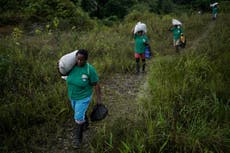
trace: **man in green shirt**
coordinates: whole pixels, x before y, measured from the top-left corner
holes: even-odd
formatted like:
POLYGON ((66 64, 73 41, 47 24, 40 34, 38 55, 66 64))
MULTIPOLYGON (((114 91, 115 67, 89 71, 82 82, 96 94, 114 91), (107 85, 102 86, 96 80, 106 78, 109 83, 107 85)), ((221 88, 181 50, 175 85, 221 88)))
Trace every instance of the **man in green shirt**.
POLYGON ((98 83, 99 79, 96 71, 94 67, 88 63, 87 62, 88 57, 88 53, 85 49, 80 49, 76 54, 76 64, 69 73, 67 79, 66 79, 68 91, 68 96, 71 102, 72 107, 74 111, 74 119, 76 123, 75 136, 73 147, 78 148, 79 148, 82 140, 83 134, 83 128, 85 124, 88 124, 85 117, 89 104, 91 100, 94 86, 97 98, 96 102, 97 102, 98 105, 101 101, 101 94, 100 87, 98 83))

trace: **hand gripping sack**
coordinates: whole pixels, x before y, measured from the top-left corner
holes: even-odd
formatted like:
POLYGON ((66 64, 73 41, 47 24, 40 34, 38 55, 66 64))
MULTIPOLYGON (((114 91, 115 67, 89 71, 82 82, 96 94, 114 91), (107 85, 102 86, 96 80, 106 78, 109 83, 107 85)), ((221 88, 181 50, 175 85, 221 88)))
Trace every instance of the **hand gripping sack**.
POLYGON ((105 106, 104 104, 96 104, 93 108, 93 110, 90 115, 90 118, 92 122, 97 121, 99 121, 103 119, 107 116, 108 112, 108 110, 105 106))
POLYGON ((76 50, 70 53, 66 54, 60 58, 58 62, 58 66, 59 72, 63 75, 67 75, 68 73, 73 67, 76 63, 76 54, 78 50, 76 50))

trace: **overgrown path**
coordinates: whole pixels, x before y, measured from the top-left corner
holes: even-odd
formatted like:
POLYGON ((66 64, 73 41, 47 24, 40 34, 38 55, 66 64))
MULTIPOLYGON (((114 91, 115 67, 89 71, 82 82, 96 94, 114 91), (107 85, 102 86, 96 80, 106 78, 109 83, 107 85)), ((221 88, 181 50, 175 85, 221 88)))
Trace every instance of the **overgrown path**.
POLYGON ((63 131, 57 135, 57 139, 54 145, 51 150, 52 153, 71 153, 75 152, 88 153, 92 152, 89 145, 90 145, 91 139, 94 134, 98 128, 100 128, 105 124, 109 124, 116 120, 122 119, 129 120, 134 120, 136 116, 138 107, 136 101, 135 103, 136 96, 139 92, 141 88, 139 86, 144 85, 145 81, 146 73, 134 74, 124 74, 118 73, 114 74, 103 81, 101 83, 103 102, 107 107, 109 111, 109 115, 102 121, 94 123, 90 122, 90 125, 88 130, 84 132, 83 144, 81 149, 77 150, 72 148, 71 143, 73 134, 73 130, 74 124, 72 119, 69 119, 63 127, 63 131))
MULTIPOLYGON (((84 132, 83 144, 81 149, 77 150, 72 148, 71 144, 72 138, 72 134, 74 123, 72 119, 70 119, 66 123, 54 142, 55 143, 52 148, 50 152, 55 153, 75 153, 73 152, 88 153, 93 152, 90 147, 91 140, 95 132, 105 124, 109 124, 114 121, 123 119, 128 120, 134 120, 137 116, 138 106, 136 98, 141 95, 144 96, 141 90, 147 86, 146 77, 147 79, 148 74, 142 74, 142 73, 138 75, 134 74, 125 74, 117 73, 119 74, 114 74, 101 82, 101 86, 103 95, 103 102, 109 110, 109 115, 102 121, 95 123, 90 122, 89 130, 84 132)), ((209 32, 214 28, 214 22, 209 23, 206 29, 207 29, 199 38, 192 42, 192 46, 186 49, 195 49, 201 41, 207 37, 209 32)), ((150 66, 154 59, 147 62, 150 66)))
POLYGON ((197 38, 196 40, 192 42, 191 48, 193 49, 197 49, 196 48, 200 42, 206 38, 207 36, 208 38, 208 35, 213 28, 214 28, 215 22, 215 21, 211 22, 207 25, 206 31, 199 37, 198 36, 198 40, 197 38))

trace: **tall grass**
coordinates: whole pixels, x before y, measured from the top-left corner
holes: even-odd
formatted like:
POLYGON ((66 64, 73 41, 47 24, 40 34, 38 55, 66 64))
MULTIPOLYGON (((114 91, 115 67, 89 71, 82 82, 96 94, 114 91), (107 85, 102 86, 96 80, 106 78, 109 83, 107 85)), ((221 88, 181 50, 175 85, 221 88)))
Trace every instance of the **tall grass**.
POLYGON ((0 117, 1 123, 0 130, 1 144, 0 148, 2 152, 9 152, 18 150, 18 152, 28 152, 35 149, 33 147, 39 144, 48 147, 47 141, 49 136, 56 131, 57 128, 56 121, 64 121, 63 117, 67 117, 68 110, 61 114, 59 113, 61 109, 66 107, 65 100, 65 90, 63 82, 60 82, 58 74, 56 70, 56 63, 57 57, 50 47, 48 46, 46 41, 50 37, 41 37, 39 36, 35 39, 30 37, 30 39, 22 35, 18 40, 12 39, 10 35, 4 39, 1 39, 1 63, 0 61, 1 69, 1 102, 0 107, 1 113, 0 117), (50 127, 54 127, 51 130, 50 127))
MULTIPOLYGON (((156 123, 155 127, 150 129, 154 131, 159 131, 158 135, 160 135, 163 140, 154 150, 159 150, 155 152, 228 152, 229 150, 229 108, 229 81, 228 76, 230 72, 228 66, 230 57, 228 52, 229 46, 225 43, 228 38, 229 32, 229 22, 226 21, 226 16, 220 16, 213 29, 197 49, 189 52, 180 57, 159 59, 153 63, 152 69, 149 80, 151 97, 147 102, 144 102, 144 110, 147 110, 144 114, 147 118, 153 119, 156 123), (222 26, 223 31, 218 31, 222 26)), ((161 140, 153 139, 157 136, 153 134, 152 142, 156 141, 158 142, 161 140)), ((147 126, 150 121, 146 121, 147 126)))
POLYGON ((159 61, 159 66, 155 65, 152 72, 152 77, 150 80, 150 84, 152 96, 150 100, 146 104, 144 108, 153 119, 162 124, 162 117, 164 124, 154 128, 164 128, 160 132, 162 135, 165 131, 170 138, 169 141, 165 138, 168 144, 173 144, 174 148, 172 148, 165 146, 164 153, 173 149, 180 152, 197 152, 214 151, 223 152, 227 151, 228 142, 227 133, 229 133, 227 116, 229 115, 229 101, 224 102, 216 97, 216 90, 213 88, 216 74, 210 66, 213 63, 207 59, 206 55, 199 56, 197 55, 187 55, 179 59, 175 59, 171 61, 159 61))
MULTIPOLYGON (((229 152, 229 109, 229 72, 229 44, 227 43, 229 34, 229 23, 226 15, 222 14, 215 23, 210 22, 210 15, 190 17, 195 20, 187 21, 192 25, 188 30, 186 27, 186 32, 193 41, 205 34, 206 30, 210 30, 208 34, 197 45, 194 49, 190 44, 184 53, 179 56, 157 56, 151 63, 151 69, 148 78, 149 87, 143 92, 147 94, 139 99, 140 108, 139 112, 142 116, 139 120, 132 122, 124 120, 114 121, 108 127, 107 133, 98 133, 98 137, 103 136, 103 139, 93 145, 96 152, 119 152, 123 153, 140 152, 150 153, 155 152, 179 152, 183 153, 198 152, 229 152), (111 141, 110 135, 112 135, 112 147, 105 145, 101 146, 98 144, 106 144, 111 141), (213 29, 207 29, 209 23, 214 24, 213 29), (224 29, 218 31, 217 29, 224 29), (195 25, 196 23, 200 26, 195 25)), ((162 47, 166 50, 167 46, 162 47)), ((168 50, 169 55, 172 51, 168 50)), ((167 20, 167 15, 164 20, 167 20)))
POLYGON ((93 29, 86 31, 81 31, 74 27, 64 32, 57 31, 45 31, 28 36, 22 29, 15 29, 12 36, 2 37, 0 41, 0 83, 1 87, 0 96, 0 152, 43 152, 53 145, 52 138, 57 136, 62 125, 72 115, 69 109, 65 83, 61 80, 56 68, 57 60, 64 54, 80 48, 87 48, 90 53, 89 60, 96 68, 102 79, 114 72, 133 72, 135 63, 133 56, 133 42, 131 30, 138 21, 146 22, 148 29, 148 33, 154 53, 158 57, 152 60, 149 77, 148 99, 140 98, 142 106, 139 113, 143 117, 135 121, 127 121, 123 119, 112 121, 97 132, 96 137, 97 141, 91 143, 93 152, 172 152, 226 152, 229 145, 229 119, 229 93, 228 88, 229 76, 229 57, 228 48, 229 24, 227 15, 220 16, 215 24, 215 29, 204 43, 198 46, 196 51, 190 50, 181 56, 162 57, 162 55, 173 55, 172 43, 172 34, 167 31, 173 17, 178 18, 184 23, 185 35, 188 35, 188 42, 195 40, 205 28, 210 19, 210 15, 184 15, 177 17, 173 15, 159 16, 147 12, 143 14, 134 11, 122 22, 109 28, 104 26, 99 23, 95 24, 93 29), (219 33, 216 29, 221 29, 219 33))

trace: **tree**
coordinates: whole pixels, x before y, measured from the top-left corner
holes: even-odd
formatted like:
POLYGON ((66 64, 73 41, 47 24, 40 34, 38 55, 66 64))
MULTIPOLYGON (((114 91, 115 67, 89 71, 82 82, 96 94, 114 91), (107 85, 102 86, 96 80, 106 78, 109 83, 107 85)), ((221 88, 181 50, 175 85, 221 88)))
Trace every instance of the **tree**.
POLYGON ((110 0, 105 6, 104 10, 103 8, 105 18, 106 17, 113 16, 117 16, 119 18, 123 18, 128 12, 129 8, 133 5, 132 1, 128 0, 110 0))
POLYGON ((168 13, 172 12, 173 8, 173 4, 171 0, 158 0, 157 5, 157 9, 158 9, 157 13, 161 14, 162 13, 168 13))

